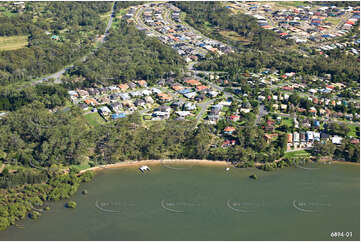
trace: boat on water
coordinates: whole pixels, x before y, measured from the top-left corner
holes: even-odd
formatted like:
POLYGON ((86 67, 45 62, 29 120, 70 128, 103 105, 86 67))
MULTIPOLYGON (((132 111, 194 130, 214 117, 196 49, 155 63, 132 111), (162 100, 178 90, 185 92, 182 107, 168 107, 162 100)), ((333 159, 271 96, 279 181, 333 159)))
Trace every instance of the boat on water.
POLYGON ((224 170, 229 171, 231 169, 228 167, 224 170))
POLYGON ((141 172, 150 171, 150 168, 148 166, 144 165, 145 166, 141 166, 139 169, 141 172))

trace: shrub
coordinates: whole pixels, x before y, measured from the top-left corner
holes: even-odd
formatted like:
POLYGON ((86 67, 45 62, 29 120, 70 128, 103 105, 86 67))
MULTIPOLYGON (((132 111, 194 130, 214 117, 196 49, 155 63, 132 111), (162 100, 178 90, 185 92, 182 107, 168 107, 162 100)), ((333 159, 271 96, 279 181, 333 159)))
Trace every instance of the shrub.
POLYGON ((66 203, 66 207, 69 208, 76 208, 77 204, 75 201, 70 201, 66 203))

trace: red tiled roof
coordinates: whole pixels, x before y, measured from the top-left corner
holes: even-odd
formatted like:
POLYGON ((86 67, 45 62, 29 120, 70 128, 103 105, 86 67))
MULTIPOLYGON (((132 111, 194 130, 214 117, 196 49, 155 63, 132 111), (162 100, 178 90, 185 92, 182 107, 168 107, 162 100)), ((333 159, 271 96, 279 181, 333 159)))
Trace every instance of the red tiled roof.
POLYGON ((227 132, 232 132, 236 130, 234 127, 231 127, 229 126, 225 128, 224 131, 227 132))
POLYGON ((202 90, 210 88, 209 87, 204 85, 200 85, 195 88, 200 91, 202 90))
POLYGON ((186 80, 185 83, 196 86, 201 85, 201 83, 197 80, 186 80))

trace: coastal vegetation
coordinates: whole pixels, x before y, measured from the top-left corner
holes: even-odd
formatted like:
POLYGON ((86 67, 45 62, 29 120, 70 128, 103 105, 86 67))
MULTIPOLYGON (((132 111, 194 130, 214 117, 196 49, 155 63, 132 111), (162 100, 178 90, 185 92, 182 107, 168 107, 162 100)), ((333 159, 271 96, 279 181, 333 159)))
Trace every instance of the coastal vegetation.
POLYGON ((66 203, 66 207, 69 208, 76 208, 77 204, 75 201, 70 201, 66 203))
MULTIPOLYGON (((45 105, 36 101, 9 114, 6 118, 0 119, 0 161, 6 164, 27 167, 39 167, 46 168, 56 165, 72 166, 75 173, 80 170, 75 167, 87 163, 92 166, 104 164, 110 164, 127 160, 168 159, 181 159, 185 158, 194 159, 224 160, 242 164, 241 166, 253 166, 254 162, 266 163, 275 161, 285 156, 287 140, 286 135, 280 135, 270 143, 265 141, 263 128, 255 126, 241 126, 232 134, 225 137, 236 140, 235 145, 226 149, 222 147, 223 140, 217 134, 222 133, 227 123, 220 123, 215 127, 205 124, 200 124, 196 129, 193 121, 176 121, 145 123, 139 114, 135 113, 125 118, 112 122, 108 122, 94 129, 86 120, 78 108, 74 107, 53 113, 49 112, 45 105)), ((314 154, 325 152, 332 157, 357 162, 359 158, 359 146, 350 142, 349 138, 345 138, 342 145, 336 146, 329 143, 315 143, 314 154)), ((20 171, 17 175, 11 174, 14 178, 12 182, 16 185, 18 181, 44 181, 45 176, 42 170, 34 172, 20 171)), ((2 185, 10 182, 0 180, 2 185)))
MULTIPOLYGON (((31 219, 36 219, 41 215, 41 211, 46 211, 50 210, 50 206, 44 205, 46 202, 59 200, 63 199, 67 199, 76 192, 81 182, 87 182, 93 177, 93 173, 89 171, 78 176, 77 173, 71 172, 67 174, 63 170, 56 166, 46 169, 47 176, 47 180, 43 181, 31 182, 23 180, 21 185, 18 180, 17 186, 9 186, 0 189, 0 230, 4 230, 11 225, 16 224, 19 220, 23 219, 28 215, 31 219)), ((15 180, 14 176, 7 174, 7 175, 3 172, 0 177, 10 180, 15 180)), ((69 202, 69 206, 74 206, 74 204, 69 202)))
MULTIPOLYGON (((302 164, 309 161, 308 157, 291 155, 287 156, 285 150, 286 136, 280 135, 271 142, 266 142, 264 138, 264 131, 259 127, 250 124, 238 128, 226 137, 236 140, 235 145, 226 149, 222 147, 223 139, 218 136, 224 129, 228 122, 218 123, 215 127, 205 124, 201 124, 197 127, 193 121, 176 121, 145 123, 139 114, 135 113, 124 118, 113 122, 108 122, 94 129, 87 121, 77 107, 72 107, 65 111, 51 112, 40 102, 36 100, 19 108, 0 120, 0 162, 6 165, 0 176, 0 229, 5 229, 19 220, 27 216, 37 217, 36 213, 28 214, 36 208, 40 208, 46 212, 46 202, 67 199, 76 192, 81 182, 89 182, 93 177, 93 173, 87 172, 77 175, 80 170, 78 166, 87 163, 91 166, 110 164, 129 160, 194 159, 223 160, 231 162, 238 167, 252 167, 256 165, 260 169, 267 171, 302 164)), ((315 144, 311 154, 315 157, 323 156, 340 160, 359 162, 359 145, 351 143, 350 139, 345 138, 341 145, 335 145, 329 142, 315 144)), ((329 127, 336 132, 344 132, 340 126, 329 127)))
POLYGON ((249 176, 249 178, 257 180, 255 179, 258 179, 257 175, 255 174, 253 174, 249 176))

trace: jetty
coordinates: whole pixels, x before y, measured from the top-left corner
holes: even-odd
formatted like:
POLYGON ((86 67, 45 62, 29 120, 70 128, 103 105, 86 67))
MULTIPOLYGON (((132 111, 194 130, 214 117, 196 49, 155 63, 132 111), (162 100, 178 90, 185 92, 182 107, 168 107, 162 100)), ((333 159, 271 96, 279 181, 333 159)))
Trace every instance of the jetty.
POLYGON ((141 166, 139 169, 141 172, 150 171, 150 168, 148 166, 144 165, 145 166, 141 166))

